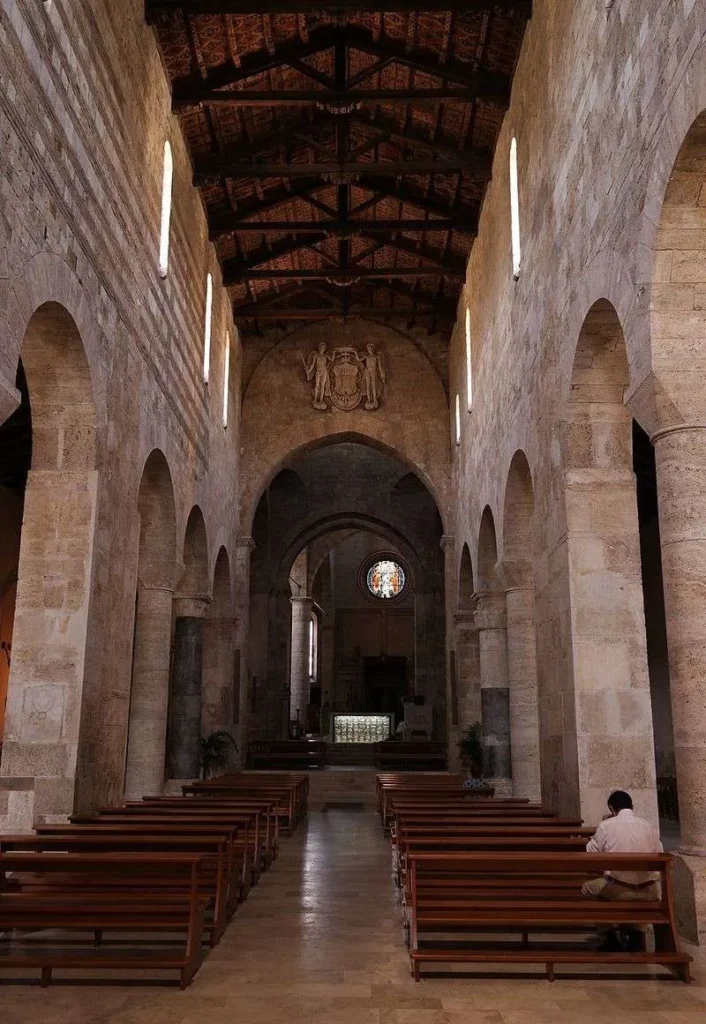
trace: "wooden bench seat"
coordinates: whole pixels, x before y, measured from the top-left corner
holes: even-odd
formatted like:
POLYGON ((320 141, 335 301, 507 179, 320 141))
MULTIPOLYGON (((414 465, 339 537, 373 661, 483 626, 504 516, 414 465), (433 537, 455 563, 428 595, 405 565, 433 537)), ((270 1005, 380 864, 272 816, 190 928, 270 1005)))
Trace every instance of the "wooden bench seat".
POLYGON ((664 854, 613 854, 506 852, 431 853, 408 850, 408 913, 410 936, 410 956, 414 978, 419 981, 424 963, 542 963, 550 980, 555 977, 554 966, 559 963, 582 963, 599 967, 608 963, 663 965, 688 982, 690 957, 679 950, 674 913, 671 877, 671 856, 664 854), (597 877, 610 870, 660 872, 661 898, 653 901, 605 901, 580 895, 580 883, 588 877, 597 877), (641 928, 650 925, 655 931, 655 952, 607 954, 598 951, 587 939, 595 939, 596 930, 605 927, 641 928), (549 896, 539 888, 553 889, 556 878, 561 880, 562 893, 549 896), (567 940, 567 933, 583 939, 577 948, 567 940), (536 884, 524 891, 524 880, 531 876, 536 884), (504 941, 491 941, 487 935, 500 932, 504 941), (454 935, 439 948, 439 935, 454 935))
MULTIPOLYGON (((0 851, 32 851, 84 853, 139 852, 159 854, 165 852, 190 852, 201 854, 203 858, 199 884, 199 894, 206 898, 207 922, 211 946, 216 946, 240 901, 242 864, 234 857, 235 830, 230 835, 221 831, 211 835, 162 834, 158 835, 130 830, 92 831, 78 827, 64 826, 65 832, 24 836, 0 835, 0 851)), ((179 892, 179 883, 166 879, 164 883, 152 883, 152 895, 158 888, 161 893, 179 892)), ((30 880, 25 876, 23 890, 46 888, 48 882, 40 876, 30 880)), ((123 893, 134 887, 132 880, 116 878, 112 891, 123 893)), ((86 881, 77 875, 73 880, 79 891, 85 891, 86 881)), ((101 880, 102 891, 106 891, 109 886, 108 880, 101 880)), ((71 884, 67 878, 63 885, 71 884)))
POLYGON ((0 852, 0 934, 0 969, 35 967, 40 970, 42 986, 49 985, 54 968, 89 969, 178 970, 181 989, 188 986, 203 960, 202 940, 207 899, 200 894, 203 855, 188 853, 138 853, 125 851, 117 853, 0 852), (130 933, 132 950, 114 949, 107 942, 100 948, 66 948, 60 936, 88 932, 92 942, 113 932, 130 933), (178 948, 155 948, 155 936, 172 932, 182 936, 178 948), (152 894, 153 887, 174 884, 175 892, 152 894), (133 889, 132 895, 115 889, 120 880, 133 889), (50 929, 51 936, 41 934, 50 929))

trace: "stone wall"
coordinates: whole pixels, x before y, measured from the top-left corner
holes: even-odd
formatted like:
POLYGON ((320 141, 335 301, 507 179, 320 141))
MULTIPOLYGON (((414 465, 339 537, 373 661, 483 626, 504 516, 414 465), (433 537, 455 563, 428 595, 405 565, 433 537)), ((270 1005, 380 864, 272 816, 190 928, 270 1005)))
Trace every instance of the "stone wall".
MULTIPOLYGON (((122 792, 129 699, 139 533, 138 492, 145 462, 154 448, 164 453, 173 489, 176 529, 173 587, 178 585, 187 517, 197 503, 206 523, 210 575, 223 545, 234 565, 237 522, 239 376, 242 359, 235 330, 177 120, 171 116, 167 82, 152 32, 145 24, 142 0, 54 1, 48 12, 42 4, 0 0, 0 58, 4 84, 0 97, 0 420, 16 405, 15 376, 31 317, 47 303, 67 313, 85 355, 95 430, 95 494, 89 540, 81 544, 86 594, 75 614, 83 621, 82 651, 62 682, 51 659, 52 640, 65 618, 70 597, 55 594, 32 612, 36 653, 13 667, 0 799, 0 819, 14 809, 14 820, 70 810, 75 799, 82 808, 119 798, 122 792), (175 164, 169 274, 162 281, 157 266, 164 139, 171 140, 175 164), (63 688, 59 707, 72 707, 71 721, 48 722, 46 736, 40 721, 28 732, 25 710, 41 700, 42 688, 55 683, 63 688), (201 383, 206 271, 211 270, 215 283, 210 385, 201 383), (224 431, 221 418, 225 341, 228 330, 232 339, 230 427, 224 431), (73 765, 57 757, 56 736, 60 734, 72 750, 73 765)), ((50 524, 59 513, 55 484, 80 439, 66 434, 64 463, 53 462, 44 498, 32 470, 28 491, 50 524)), ((67 397, 76 383, 57 372, 54 386, 67 397)), ((38 347, 51 342, 51 324, 38 347)), ((30 381, 30 404, 38 396, 30 381)))

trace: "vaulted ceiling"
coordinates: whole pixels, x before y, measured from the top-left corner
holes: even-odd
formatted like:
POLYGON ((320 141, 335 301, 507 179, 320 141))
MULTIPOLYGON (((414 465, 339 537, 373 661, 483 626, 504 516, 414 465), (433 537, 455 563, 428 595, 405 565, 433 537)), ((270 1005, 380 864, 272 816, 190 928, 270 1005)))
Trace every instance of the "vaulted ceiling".
POLYGON ((295 321, 348 317, 396 319, 450 333, 500 129, 532 0, 424 0, 422 12, 412 0, 339 0, 335 6, 316 6, 297 0, 146 0, 146 17, 155 27, 172 84, 174 109, 179 112, 224 275, 242 332, 295 321))

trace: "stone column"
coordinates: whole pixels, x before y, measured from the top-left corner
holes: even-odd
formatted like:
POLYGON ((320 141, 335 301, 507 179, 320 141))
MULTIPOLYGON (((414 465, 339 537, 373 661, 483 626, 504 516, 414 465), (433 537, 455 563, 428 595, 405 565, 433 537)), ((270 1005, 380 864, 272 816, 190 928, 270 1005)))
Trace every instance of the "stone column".
POLYGON ((314 602, 310 597, 291 597, 291 645, 290 668, 290 720, 295 721, 298 715, 300 725, 305 729, 310 693, 309 654, 311 616, 314 602))
POLYGON ((125 797, 136 800, 144 795, 159 795, 163 790, 165 775, 165 757, 169 692, 169 672, 172 617, 173 589, 167 587, 140 585, 137 593, 125 784, 125 797))
POLYGON ((236 540, 233 576, 234 584, 234 607, 235 617, 234 650, 240 650, 240 694, 239 723, 234 735, 239 748, 238 756, 241 766, 245 763, 246 748, 249 737, 249 719, 251 704, 250 684, 252 672, 249 647, 251 557, 256 545, 250 536, 241 536, 236 540))
POLYGON ((541 786, 537 666, 534 612, 534 596, 532 588, 508 588, 506 592, 507 648, 512 774, 513 780, 513 797, 526 797, 534 801, 541 801, 541 786))
POLYGON ((25 493, 24 518, 20 548, 11 669, 8 683, 5 728, 0 775, 0 831, 28 831, 36 822, 63 821, 74 809, 81 711, 87 668, 87 651, 90 647, 89 614, 95 558, 94 545, 98 496, 98 472, 30 470, 25 493))
POLYGON ((484 757, 484 775, 495 788, 497 796, 509 796, 512 789, 512 770, 510 740, 509 697, 505 604, 504 593, 484 592, 474 595, 475 611, 475 621, 478 629, 480 670, 480 687, 484 757))
MULTIPOLYGON (((562 747, 578 764, 580 813, 587 825, 596 825, 606 811, 606 798, 614 788, 629 791, 640 816, 658 823, 651 702, 647 656, 635 480, 632 468, 593 467, 566 471, 567 555, 568 589, 571 630, 570 660, 564 671, 573 682, 573 693, 562 693, 562 707, 577 739, 564 735, 562 747)), ((559 794, 559 811, 569 810, 563 794, 559 794)))
POLYGON ((464 731, 470 726, 482 720, 479 636, 474 614, 470 612, 459 612, 453 617, 456 641, 457 683, 459 709, 459 730, 464 731))
POLYGON ((167 779, 198 779, 200 772, 200 752, 202 701, 204 621, 209 602, 204 597, 177 597, 174 602, 174 634, 167 739, 167 779))
POLYGON ((224 730, 232 734, 234 721, 238 710, 234 706, 234 694, 237 690, 235 677, 234 644, 237 622, 234 616, 207 617, 203 625, 203 661, 201 730, 204 737, 215 731, 224 730))
POLYGON ((456 602, 455 539, 453 535, 443 534, 440 540, 440 546, 444 556, 445 639, 444 648, 444 670, 445 674, 444 687, 446 698, 446 732, 448 767, 450 771, 458 771, 460 766, 457 745, 460 732, 460 693, 459 689, 460 677, 460 662, 453 619, 456 602))
MULTIPOLYGON (((706 942, 706 515, 706 426, 683 425, 656 432, 652 439, 655 447, 670 682, 681 831, 682 868, 687 870, 692 920, 686 922, 685 934, 694 941, 706 942)), ((686 879, 679 878, 681 889, 686 879)))

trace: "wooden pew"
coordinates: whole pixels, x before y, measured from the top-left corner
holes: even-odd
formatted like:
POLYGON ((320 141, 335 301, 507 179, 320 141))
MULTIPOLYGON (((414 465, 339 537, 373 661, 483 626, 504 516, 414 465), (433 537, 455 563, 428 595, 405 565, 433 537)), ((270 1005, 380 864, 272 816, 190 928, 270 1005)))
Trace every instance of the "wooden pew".
POLYGON ((40 970, 42 987, 51 983, 53 969, 177 970, 181 989, 187 988, 203 960, 202 941, 206 900, 200 893, 203 856, 193 853, 121 853, 0 853, 0 934, 0 968, 36 968, 40 970), (55 936, 41 938, 28 935, 49 929, 63 933, 89 933, 93 941, 97 932, 104 940, 99 949, 92 946, 62 945, 55 936), (127 954, 124 948, 112 947, 104 938, 115 931, 134 935, 134 948, 127 954), (183 936, 179 947, 155 948, 154 936, 165 932, 183 936), (165 886, 177 891, 159 892, 165 886))
POLYGON ((186 785, 182 789, 183 795, 196 796, 201 795, 222 796, 242 794, 242 795, 267 797, 277 800, 287 811, 280 811, 285 826, 290 832, 307 813, 309 779, 307 775, 292 773, 278 773, 261 771, 233 773, 186 785))
MULTIPOLYGON (((69 819, 71 824, 81 827, 103 825, 115 825, 125 829, 131 826, 142 826, 144 830, 152 833, 170 825, 175 827, 172 834, 187 833, 195 826, 216 826, 224 830, 234 827, 242 829, 233 840, 232 846, 240 871, 241 880, 240 897, 244 898, 259 876, 259 865, 254 842, 248 831, 248 820, 244 815, 239 822, 237 815, 227 812, 223 814, 216 812, 200 814, 183 814, 163 812, 155 808, 145 807, 143 811, 138 808, 106 808, 94 816, 84 815, 72 815, 69 819)), ((42 834, 46 834, 45 826, 41 826, 42 834)))
POLYGON ((136 810, 147 806, 153 814, 163 811, 169 814, 185 815, 215 812, 231 812, 236 820, 247 820, 255 847, 261 851, 260 865, 262 871, 267 870, 277 856, 279 847, 279 819, 276 806, 273 802, 265 802, 258 798, 212 798, 204 796, 197 800, 176 796, 164 796, 160 797, 145 797, 140 801, 127 801, 123 807, 127 810, 136 810))
POLYGON ((619 964, 660 964, 688 983, 691 957, 680 951, 675 921, 671 871, 672 857, 666 854, 599 854, 548 852, 425 852, 409 850, 409 886, 410 958, 414 980, 420 980, 422 964, 543 963, 548 980, 555 980, 555 964, 589 964, 598 968, 619 964), (587 877, 598 877, 608 870, 660 872, 662 896, 656 901, 608 901, 581 896, 579 887, 587 877), (578 944, 567 941, 567 932, 592 937, 600 927, 638 928, 649 925, 654 926, 655 952, 601 953, 585 941, 578 944), (515 945, 488 941, 489 931, 518 937, 515 945), (458 936, 440 948, 432 936, 441 934, 458 936), (544 883, 544 890, 538 898, 537 888, 524 887, 528 879, 544 883), (542 935, 542 946, 532 942, 532 936, 542 935), (556 879, 565 883, 557 894, 556 879))
MULTIPOLYGON (((207 900, 206 911, 210 945, 215 946, 219 941, 229 921, 237 909, 242 894, 242 865, 235 857, 234 841, 237 831, 226 832, 221 827, 211 831, 161 831, 153 826, 107 825, 96 824, 83 826, 46 826, 36 835, 0 835, 0 850, 5 852, 34 851, 85 853, 117 853, 121 851, 159 854, 165 852, 201 854, 203 859, 200 880, 200 894, 207 900)), ((116 891, 121 891, 122 883, 117 882, 116 891)))
POLYGON ((428 741, 387 740, 374 745, 374 753, 375 765, 380 768, 394 768, 398 770, 413 771, 436 768, 440 771, 445 771, 447 763, 446 744, 428 741))
POLYGON ((295 768, 307 770, 311 768, 324 768, 327 760, 327 744, 322 741, 298 740, 286 740, 284 741, 255 741, 247 744, 246 759, 247 767, 252 770, 286 768, 295 768))

